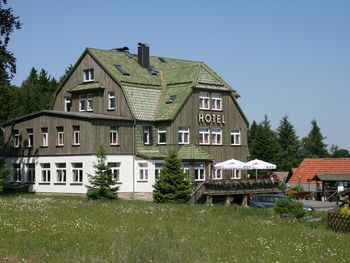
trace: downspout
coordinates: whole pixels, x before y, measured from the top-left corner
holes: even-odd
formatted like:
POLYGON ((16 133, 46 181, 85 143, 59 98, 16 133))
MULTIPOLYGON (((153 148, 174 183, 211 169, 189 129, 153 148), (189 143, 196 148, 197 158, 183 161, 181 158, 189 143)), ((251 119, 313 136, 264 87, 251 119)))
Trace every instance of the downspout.
POLYGON ((131 198, 135 199, 135 134, 136 120, 134 120, 132 134, 132 153, 133 159, 132 163, 133 169, 132 175, 133 173, 133 185, 132 183, 133 189, 133 197, 131 198))

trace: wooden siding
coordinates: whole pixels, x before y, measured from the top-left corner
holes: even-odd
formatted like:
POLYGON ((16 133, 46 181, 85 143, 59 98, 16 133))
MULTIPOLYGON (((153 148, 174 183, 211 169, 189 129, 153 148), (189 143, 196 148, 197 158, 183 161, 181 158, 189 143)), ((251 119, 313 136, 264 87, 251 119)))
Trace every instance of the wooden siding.
MULTIPOLYGON (((105 88, 103 92, 91 92, 94 96, 94 108, 93 113, 102 114, 125 117, 132 117, 132 116, 123 93, 120 87, 89 54, 86 54, 81 61, 76 67, 71 75, 57 95, 52 109, 59 111, 64 111, 65 104, 65 97, 72 95, 67 91, 79 84, 84 84, 83 70, 90 69, 94 69, 94 81, 102 83, 105 88), (115 110, 108 110, 108 92, 114 92, 116 100, 116 106, 115 110)), ((72 97, 72 107, 71 111, 79 112, 79 95, 75 93, 72 97)), ((81 93, 82 94, 91 93, 86 91, 81 93)))
POLYGON ((58 117, 48 116, 41 116, 20 122, 5 128, 5 132, 6 156, 42 156, 95 154, 99 146, 102 145, 108 154, 132 154, 132 122, 115 120, 86 120, 79 118, 58 117), (119 127, 119 132, 118 137, 119 141, 119 145, 111 146, 109 142, 110 130, 111 125, 119 127), (57 140, 57 127, 63 127, 64 131, 64 146, 58 146, 57 140), (73 138, 74 126, 79 126, 80 134, 80 145, 73 145, 73 138), (18 129, 20 136, 20 147, 16 148, 13 147, 13 140, 12 131, 18 129), (42 128, 48 128, 48 147, 42 146, 42 128), (34 140, 33 147, 28 148, 28 136, 27 129, 33 129, 34 140))

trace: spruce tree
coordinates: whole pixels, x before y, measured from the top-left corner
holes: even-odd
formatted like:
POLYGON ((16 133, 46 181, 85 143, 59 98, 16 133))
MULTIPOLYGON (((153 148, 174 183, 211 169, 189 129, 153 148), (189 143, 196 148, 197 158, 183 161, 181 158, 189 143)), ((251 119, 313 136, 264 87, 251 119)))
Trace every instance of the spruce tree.
POLYGON ((311 125, 312 123, 312 127, 308 135, 302 139, 302 154, 304 158, 324 158, 329 156, 327 149, 327 145, 324 142, 325 137, 323 137, 323 136, 320 129, 317 124, 317 120, 312 120, 311 125))
POLYGON ((170 153, 169 157, 165 158, 159 177, 156 182, 154 186, 153 196, 154 202, 161 203, 185 203, 189 201, 191 197, 191 189, 189 181, 185 179, 185 173, 184 173, 181 160, 178 157, 176 151, 170 153))
POLYGON ((284 116, 281 120, 278 128, 277 129, 277 138, 279 143, 280 149, 279 162, 277 165, 279 170, 286 171, 290 171, 292 167, 297 167, 301 160, 300 153, 300 144, 294 127, 289 121, 287 116, 284 116))
POLYGON ((117 193, 118 187, 114 185, 117 184, 113 178, 111 169, 106 163, 106 157, 104 149, 100 147, 97 153, 97 163, 94 164, 95 171, 95 175, 89 175, 90 179, 90 186, 87 186, 88 190, 87 191, 87 197, 94 200, 99 199, 107 199, 112 200, 118 198, 117 193))

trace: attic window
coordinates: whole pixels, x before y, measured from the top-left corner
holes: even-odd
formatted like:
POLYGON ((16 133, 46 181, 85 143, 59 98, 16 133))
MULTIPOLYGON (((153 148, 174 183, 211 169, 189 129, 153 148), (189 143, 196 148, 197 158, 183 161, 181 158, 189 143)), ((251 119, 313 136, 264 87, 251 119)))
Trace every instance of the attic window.
POLYGON ((150 66, 148 69, 149 72, 153 75, 157 75, 159 72, 154 66, 150 66))
POLYGON ((129 58, 133 58, 134 57, 133 54, 132 54, 128 52, 127 55, 129 58))
POLYGON ((165 59, 161 57, 159 57, 159 60, 164 63, 166 63, 165 59))
POLYGON ((118 64, 119 65, 115 65, 116 69, 124 75, 129 76, 130 76, 130 74, 128 70, 122 65, 118 64))
POLYGON ((172 104, 170 103, 174 102, 175 98, 176 100, 176 95, 171 95, 166 102, 166 104, 172 104))

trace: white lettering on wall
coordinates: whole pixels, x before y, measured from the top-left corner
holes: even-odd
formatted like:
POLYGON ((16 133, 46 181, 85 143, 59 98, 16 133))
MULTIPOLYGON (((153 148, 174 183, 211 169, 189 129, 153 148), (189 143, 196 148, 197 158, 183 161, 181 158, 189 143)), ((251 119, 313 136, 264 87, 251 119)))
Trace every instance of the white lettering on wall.
POLYGON ((219 124, 225 124, 225 117, 224 115, 216 114, 204 114, 200 113, 198 116, 198 119, 199 123, 205 123, 203 122, 210 124, 208 123, 219 124))

